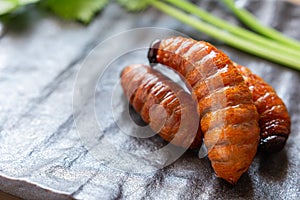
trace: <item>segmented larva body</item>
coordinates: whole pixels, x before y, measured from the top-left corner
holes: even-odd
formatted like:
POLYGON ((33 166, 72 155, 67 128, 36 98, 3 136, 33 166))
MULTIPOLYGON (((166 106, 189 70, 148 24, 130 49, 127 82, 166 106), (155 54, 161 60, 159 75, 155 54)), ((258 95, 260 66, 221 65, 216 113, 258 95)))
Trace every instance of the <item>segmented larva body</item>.
POLYGON ((283 149, 290 132, 290 117, 286 107, 284 103, 281 99, 276 93, 275 90, 260 77, 254 74, 247 68, 243 66, 235 64, 235 65, 243 77, 251 92, 253 96, 253 100, 257 108, 257 110, 260 116, 259 123, 261 131, 261 136, 260 143, 259 147, 264 151, 269 152, 277 152, 283 149))
POLYGON ((188 148, 201 147, 203 136, 199 127, 199 116, 196 109, 196 103, 187 92, 186 92, 177 84, 157 71, 148 66, 140 64, 137 64, 126 67, 121 74, 121 84, 125 95, 137 113, 139 113, 144 121, 149 124, 152 129, 156 132, 164 139, 178 146, 188 148))
POLYGON ((173 37, 154 42, 148 52, 148 58, 151 63, 161 63, 171 68, 180 74, 186 82, 193 95, 198 101, 198 111, 200 115, 201 128, 204 135, 204 142, 208 150, 208 157, 217 176, 233 184, 237 182, 240 177, 249 167, 256 153, 259 140, 259 131, 258 121, 259 117, 250 92, 242 77, 227 55, 210 44, 206 42, 180 37, 173 37))

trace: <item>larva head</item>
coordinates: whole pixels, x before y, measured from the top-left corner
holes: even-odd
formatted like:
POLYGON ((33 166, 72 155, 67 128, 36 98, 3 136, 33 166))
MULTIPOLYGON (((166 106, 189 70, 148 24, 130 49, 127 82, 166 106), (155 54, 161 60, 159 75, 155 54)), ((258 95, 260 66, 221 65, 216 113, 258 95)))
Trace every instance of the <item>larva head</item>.
POLYGON ((278 152, 282 150, 286 142, 286 139, 288 138, 281 136, 277 135, 273 135, 263 139, 261 139, 260 146, 260 150, 265 152, 268 153, 278 152))
POLYGON ((161 42, 160 40, 157 40, 153 41, 149 48, 148 53, 148 59, 150 63, 157 63, 157 53, 161 42))

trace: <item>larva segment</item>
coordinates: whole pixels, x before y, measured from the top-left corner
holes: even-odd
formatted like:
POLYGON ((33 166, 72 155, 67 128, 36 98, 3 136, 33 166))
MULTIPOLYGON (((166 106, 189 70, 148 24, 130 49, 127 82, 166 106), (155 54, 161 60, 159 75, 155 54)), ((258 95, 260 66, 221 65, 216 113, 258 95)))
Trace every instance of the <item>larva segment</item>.
POLYGON ((196 109, 196 104, 189 94, 183 90, 180 86, 163 75, 159 72, 154 70, 149 66, 138 64, 126 67, 121 74, 121 84, 125 95, 133 107, 141 116, 144 121, 149 124, 151 128, 161 136, 165 140, 172 143, 172 144, 186 148, 193 148, 201 146, 203 137, 201 130, 199 127, 199 116, 196 109))
POLYGON ((286 107, 284 103, 276 93, 275 90, 260 77, 254 74, 247 68, 243 66, 235 64, 237 68, 245 80, 245 81, 253 95, 253 100, 257 108, 257 110, 260 116, 259 122, 261 130, 261 138, 259 147, 264 151, 269 152, 277 152, 283 149, 283 148, 290 133, 290 117, 286 107))
POLYGON ((179 37, 173 37, 154 42, 148 52, 148 58, 150 62, 160 63, 169 67, 177 72, 182 76, 193 95, 198 101, 198 111, 200 115, 201 128, 204 133, 204 142, 208 149, 208 156, 216 175, 233 184, 236 183, 242 174, 247 171, 256 153, 259 140, 259 130, 258 121, 259 117, 255 106, 253 102, 251 93, 242 77, 227 55, 210 44, 206 42, 179 37))

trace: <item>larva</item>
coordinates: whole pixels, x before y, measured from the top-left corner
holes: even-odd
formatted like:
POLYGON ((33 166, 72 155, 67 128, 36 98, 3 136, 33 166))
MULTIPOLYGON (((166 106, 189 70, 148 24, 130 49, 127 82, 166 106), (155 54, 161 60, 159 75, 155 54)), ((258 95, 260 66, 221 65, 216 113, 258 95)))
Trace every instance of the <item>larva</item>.
POLYGON ((259 123, 261 130, 260 149, 267 152, 277 152, 283 149, 290 132, 290 117, 286 107, 284 103, 276 93, 275 90, 260 77, 254 74, 247 68, 243 66, 235 64, 237 68, 243 77, 251 92, 253 96, 253 100, 257 108, 257 110, 260 116, 259 123))
POLYGON ((170 142, 175 145, 190 148, 201 146, 203 138, 203 135, 200 130, 199 126, 199 118, 196 107, 196 104, 189 94, 186 92, 177 84, 157 71, 148 66, 140 64, 131 65, 123 69, 121 76, 121 84, 125 95, 133 107, 141 116, 144 121, 149 124, 152 129, 156 132, 165 140, 170 142))
POLYGON ((153 42, 148 53, 148 58, 151 63, 160 63, 166 65, 180 74, 195 97, 198 101, 198 111, 200 115, 201 128, 204 135, 204 142, 208 150, 208 157, 217 176, 233 184, 237 182, 240 177, 249 167, 256 153, 259 140, 259 129, 258 122, 259 116, 253 102, 251 93, 239 72, 228 57, 221 51, 207 42, 194 40, 181 37, 172 37, 158 41, 153 42))

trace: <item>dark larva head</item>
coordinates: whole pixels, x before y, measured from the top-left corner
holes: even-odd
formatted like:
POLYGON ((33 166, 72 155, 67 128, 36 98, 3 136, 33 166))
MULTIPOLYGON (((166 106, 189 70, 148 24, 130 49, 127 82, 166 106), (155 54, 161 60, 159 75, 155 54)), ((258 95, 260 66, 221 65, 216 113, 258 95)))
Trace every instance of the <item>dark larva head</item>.
POLYGON ((260 148, 261 151, 268 153, 273 153, 278 152, 283 149, 284 146, 286 142, 287 137, 280 136, 274 135, 276 136, 270 136, 264 139, 261 139, 260 148))
POLYGON ((152 42, 148 51, 148 59, 150 63, 157 63, 157 57, 156 59, 157 53, 161 42, 160 40, 156 40, 152 42))

